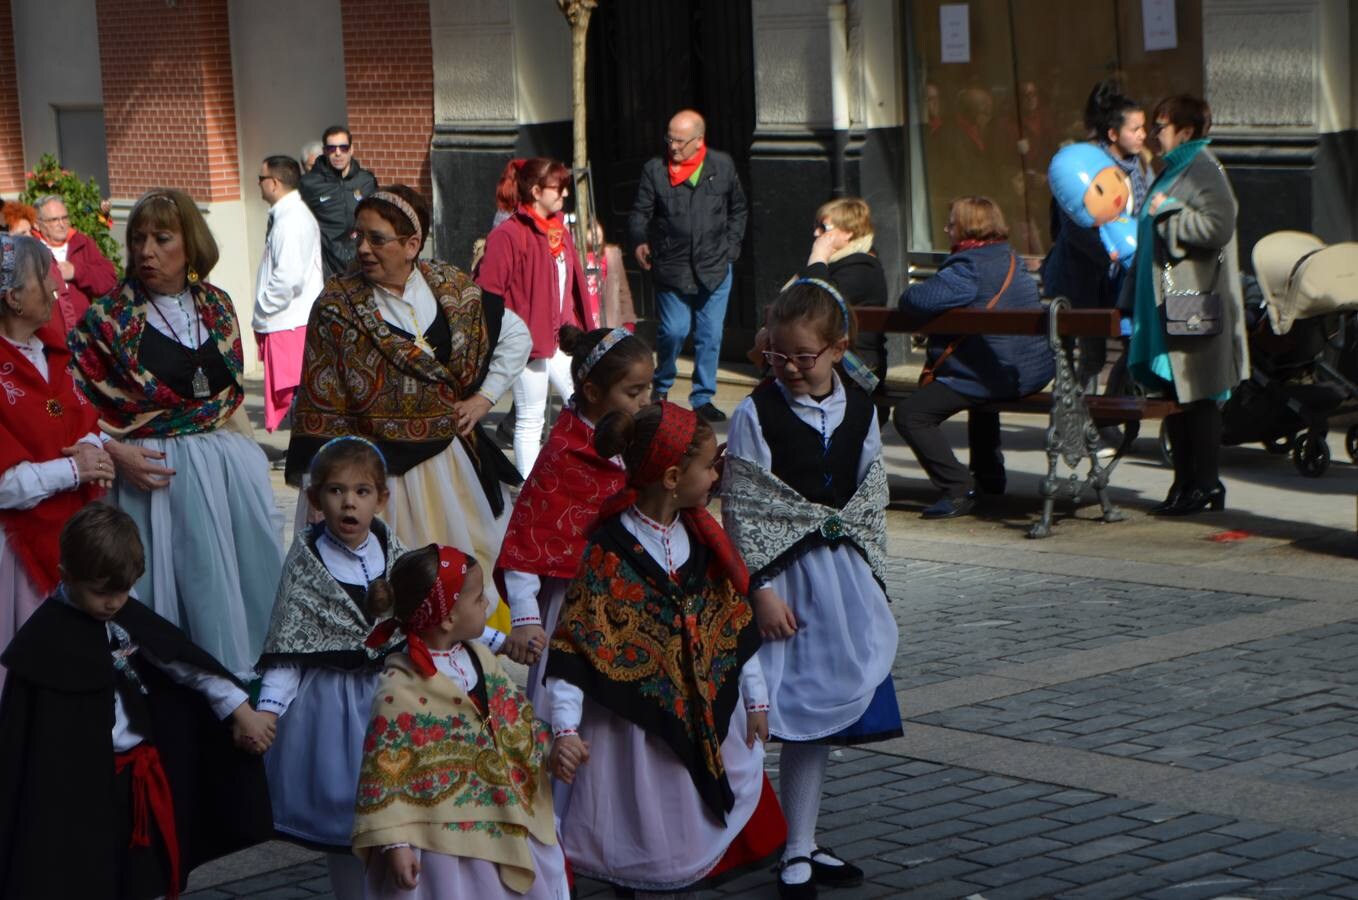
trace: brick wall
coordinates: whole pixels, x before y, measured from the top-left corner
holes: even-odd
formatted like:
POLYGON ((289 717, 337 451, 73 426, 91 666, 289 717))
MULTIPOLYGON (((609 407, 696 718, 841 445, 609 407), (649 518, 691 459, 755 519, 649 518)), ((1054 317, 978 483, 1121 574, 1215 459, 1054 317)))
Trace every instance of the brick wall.
POLYGON ((179 0, 172 6, 161 0, 96 0, 111 195, 116 198, 134 198, 152 187, 175 187, 185 190, 201 203, 240 199, 240 183, 227 0, 179 0))
POLYGON ((429 0, 341 0, 348 120, 353 135, 355 157, 366 168, 374 172, 380 184, 406 183, 432 199, 429 158, 433 121, 433 68, 429 0))
POLYGON ((23 190, 25 186, 23 148, 12 18, 10 3, 4 1, 0 6, 0 194, 11 196, 23 190))

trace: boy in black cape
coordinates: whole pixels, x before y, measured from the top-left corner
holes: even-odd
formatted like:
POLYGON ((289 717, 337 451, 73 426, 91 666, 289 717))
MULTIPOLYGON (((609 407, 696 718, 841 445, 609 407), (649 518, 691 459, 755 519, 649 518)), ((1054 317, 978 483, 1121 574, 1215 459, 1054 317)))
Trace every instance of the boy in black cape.
POLYGON ((12 900, 139 900, 164 894, 176 898, 195 865, 273 837, 270 807, 262 761, 234 745, 256 749, 268 744, 272 725, 252 709, 238 681, 179 629, 127 594, 144 569, 144 552, 135 524, 124 512, 96 502, 72 516, 59 537, 63 583, 22 626, 0 660, 9 671, 0 703, 0 896, 12 900))

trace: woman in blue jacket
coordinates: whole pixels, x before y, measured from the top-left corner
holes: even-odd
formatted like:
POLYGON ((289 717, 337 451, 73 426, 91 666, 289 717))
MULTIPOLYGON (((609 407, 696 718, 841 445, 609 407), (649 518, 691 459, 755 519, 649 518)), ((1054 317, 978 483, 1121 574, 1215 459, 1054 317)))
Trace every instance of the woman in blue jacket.
MULTIPOLYGON (((991 401, 1019 398, 1042 388, 1053 376, 1054 364, 1044 337, 975 335, 968 337, 931 336, 921 387, 897 405, 894 423, 934 485, 941 491, 941 498, 922 512, 925 519, 951 518, 969 513, 975 505, 976 489, 988 494, 1002 494, 1006 488, 998 414, 975 409, 991 401), (962 410, 969 410, 970 467, 964 467, 955 457, 941 431, 940 424, 962 410)), ((1008 241, 1008 229, 998 205, 987 197, 968 196, 952 201, 946 229, 953 243, 952 252, 935 276, 908 289, 899 300, 900 308, 926 319, 955 308, 987 308, 1003 310, 1034 310, 1042 308, 1037 287, 1008 241)))

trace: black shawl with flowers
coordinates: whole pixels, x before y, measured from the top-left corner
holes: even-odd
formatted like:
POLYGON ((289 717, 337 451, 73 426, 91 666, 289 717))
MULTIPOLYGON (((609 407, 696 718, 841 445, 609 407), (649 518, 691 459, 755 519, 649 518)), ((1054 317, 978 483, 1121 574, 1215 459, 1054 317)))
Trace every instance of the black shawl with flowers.
POLYGON ((734 588, 714 553, 695 535, 690 542, 690 557, 672 580, 615 516, 598 526, 585 550, 579 571, 569 586, 548 656, 546 676, 561 678, 579 687, 589 698, 666 743, 687 768, 698 792, 718 821, 723 821, 735 802, 720 751, 739 697, 739 674, 745 662, 757 652, 760 641, 749 602, 734 588))

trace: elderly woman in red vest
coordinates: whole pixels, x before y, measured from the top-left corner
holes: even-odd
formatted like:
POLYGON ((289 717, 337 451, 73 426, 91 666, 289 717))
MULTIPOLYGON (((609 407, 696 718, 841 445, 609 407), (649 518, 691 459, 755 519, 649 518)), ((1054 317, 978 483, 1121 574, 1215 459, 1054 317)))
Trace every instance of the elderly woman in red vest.
POLYGON ((501 182, 513 178, 517 188, 518 209, 490 233, 475 279, 483 290, 503 297, 506 308, 514 312, 527 324, 532 337, 532 348, 527 366, 514 382, 513 392, 517 418, 513 443, 516 467, 525 478, 531 470, 540 450, 549 384, 565 402, 573 395, 569 356, 559 348, 558 332, 563 325, 572 325, 588 332, 595 324, 587 309, 585 276, 562 211, 570 183, 570 172, 562 162, 543 158, 510 161, 501 182))
POLYGON ((97 434, 95 409, 75 391, 68 367, 71 355, 61 331, 47 326, 52 315, 56 286, 50 276, 52 255, 32 237, 0 236, 0 648, 7 646, 20 625, 54 589, 58 581, 58 537, 66 521, 114 477, 114 467, 97 434))

